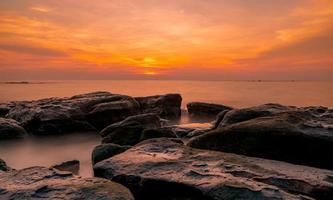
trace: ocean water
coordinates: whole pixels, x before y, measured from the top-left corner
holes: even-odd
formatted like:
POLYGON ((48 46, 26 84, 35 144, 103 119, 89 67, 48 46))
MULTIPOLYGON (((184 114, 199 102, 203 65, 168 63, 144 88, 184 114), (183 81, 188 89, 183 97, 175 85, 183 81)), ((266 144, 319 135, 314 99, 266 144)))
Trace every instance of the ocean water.
MULTIPOLYGON (((276 82, 226 81, 171 81, 139 80, 108 81, 32 81, 27 84, 0 83, 0 102, 24 100, 32 100, 51 97, 62 97, 95 91, 108 91, 112 93, 124 94, 132 96, 144 96, 171 93, 180 93, 183 98, 182 108, 186 108, 187 103, 193 101, 199 101, 223 104, 239 108, 257 105, 265 103, 279 103, 287 105, 302 106, 320 105, 333 108, 333 82, 323 82, 325 81, 311 82, 307 81, 301 82, 276 82)), ((0 141, 0 158, 4 159, 11 167, 18 169, 33 166, 50 166, 68 160, 77 159, 81 161, 80 175, 86 177, 92 176, 91 156, 91 152, 94 146, 100 144, 100 137, 95 133, 76 133, 71 135, 40 137, 29 137, 26 139, 20 140, 0 141)))
POLYGON ((108 91, 113 93, 124 94, 132 96, 144 96, 169 93, 180 93, 183 98, 183 108, 188 102, 195 101, 200 101, 218 103, 236 107, 243 107, 252 106, 265 103, 279 103, 288 105, 301 106, 320 105, 329 107, 333 107, 333 81, 322 81, 310 82, 312 81, 294 82, 288 81, 282 82, 264 81, 260 82, 248 81, 194 81, 138 80, 90 80, 88 81, 31 81, 32 84, 8 84, 0 83, 0 102, 19 100, 30 100, 51 97, 61 97, 90 92, 95 91, 108 91))

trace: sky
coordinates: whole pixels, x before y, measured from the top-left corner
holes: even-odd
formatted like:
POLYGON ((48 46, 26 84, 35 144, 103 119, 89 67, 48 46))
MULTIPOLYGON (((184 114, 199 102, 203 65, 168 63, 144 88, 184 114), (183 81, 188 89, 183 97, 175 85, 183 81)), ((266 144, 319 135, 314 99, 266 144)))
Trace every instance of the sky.
POLYGON ((29 0, 0 0, 0 80, 93 79, 176 79, 211 80, 251 80, 255 79, 274 80, 333 80, 333 0, 176 0, 29 0))

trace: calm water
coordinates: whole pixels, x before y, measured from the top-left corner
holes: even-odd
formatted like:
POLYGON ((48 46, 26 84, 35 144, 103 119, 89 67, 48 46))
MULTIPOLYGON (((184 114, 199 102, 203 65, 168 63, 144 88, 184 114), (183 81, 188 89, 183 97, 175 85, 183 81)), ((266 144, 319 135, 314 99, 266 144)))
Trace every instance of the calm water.
MULTIPOLYGON (((133 96, 143 96, 170 93, 180 93, 183 97, 183 103, 182 107, 185 108, 187 103, 193 101, 200 101, 218 103, 236 107, 246 107, 271 102, 299 106, 321 105, 333 108, 333 82, 243 82, 221 81, 136 81, 55 81, 51 82, 47 81, 40 84, 0 84, 0 102, 19 100, 30 100, 51 97, 61 97, 90 92, 95 91, 109 91, 113 93, 125 94, 133 96)), ((18 169, 35 165, 50 166, 56 163, 68 160, 77 159, 81 160, 81 176, 91 176, 91 167, 90 158, 93 147, 100 143, 100 138, 95 134, 81 134, 83 133, 64 136, 37 138, 31 138, 15 141, 0 141, 0 158, 4 159, 10 166, 18 169)))
POLYGON ((134 80, 128 81, 118 81, 47 81, 42 84, 0 84, 0 102, 16 100, 28 100, 37 99, 55 96, 60 97, 67 96, 94 91, 109 91, 113 93, 127 94, 133 96, 141 96, 171 93, 180 93, 183 97, 183 108, 189 101, 201 101, 219 103, 236 107, 243 107, 256 105, 269 102, 274 102, 283 104, 299 106, 318 105, 333 107, 333 82, 258 82, 224 81, 149 81, 151 80, 141 81, 134 80))

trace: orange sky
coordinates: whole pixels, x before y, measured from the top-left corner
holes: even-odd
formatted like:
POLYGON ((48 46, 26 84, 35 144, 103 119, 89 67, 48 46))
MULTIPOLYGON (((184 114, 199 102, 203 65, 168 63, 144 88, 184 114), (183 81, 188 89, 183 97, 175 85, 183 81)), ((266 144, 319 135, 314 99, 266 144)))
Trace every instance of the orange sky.
POLYGON ((333 0, 327 0, 210 0, 204 1, 198 0, 68 0, 0 0, 0 80, 20 79, 138 79, 142 78, 171 79, 205 79, 209 80, 256 79, 333 79, 333 0))

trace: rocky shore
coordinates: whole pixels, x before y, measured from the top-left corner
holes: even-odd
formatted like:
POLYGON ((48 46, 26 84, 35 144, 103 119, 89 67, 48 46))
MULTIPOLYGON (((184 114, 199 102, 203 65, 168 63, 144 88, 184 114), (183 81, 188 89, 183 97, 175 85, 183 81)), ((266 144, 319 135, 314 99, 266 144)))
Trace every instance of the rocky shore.
POLYGON ((92 163, 95 177, 83 178, 77 175, 79 170, 79 161, 65 161, 57 165, 44 167, 33 167, 19 170, 13 169, 0 159, 0 199, 106 199, 125 200, 129 199, 194 200, 245 199, 316 199, 329 200, 333 199, 333 133, 333 110, 325 107, 296 107, 277 104, 266 104, 248 108, 237 109, 229 106, 200 102, 192 102, 187 105, 188 114, 194 121, 200 117, 212 121, 207 123, 177 124, 182 112, 181 107, 182 97, 178 94, 171 94, 143 97, 133 97, 105 92, 95 92, 63 98, 53 98, 31 101, 10 102, 0 104, 0 140, 19 139, 32 136, 68 134, 80 131, 93 131, 101 136, 101 143, 92 152, 92 163))

